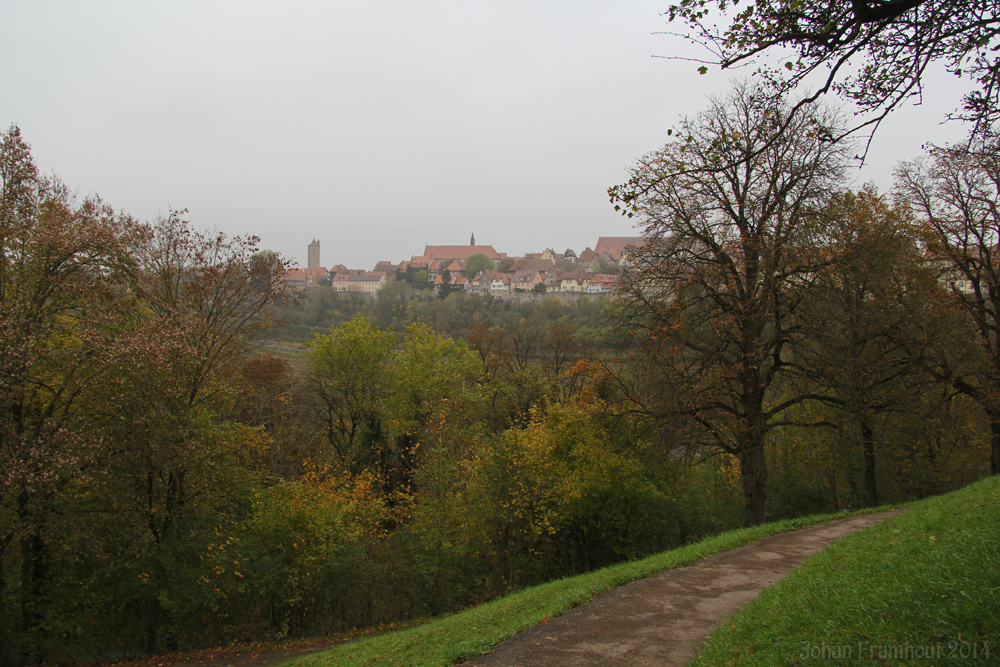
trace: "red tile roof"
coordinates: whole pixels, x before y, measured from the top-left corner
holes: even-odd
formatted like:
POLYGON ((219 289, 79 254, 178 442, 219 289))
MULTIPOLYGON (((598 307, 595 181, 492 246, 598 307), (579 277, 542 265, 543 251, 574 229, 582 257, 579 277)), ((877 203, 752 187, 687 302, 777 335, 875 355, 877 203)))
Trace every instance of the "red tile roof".
POLYGON ((531 270, 546 271, 551 269, 554 265, 554 261, 545 259, 519 259, 512 265, 511 270, 513 271, 524 270, 531 270))
POLYGON ((434 258, 442 260, 451 259, 467 259, 470 255, 477 254, 482 254, 491 259, 496 260, 503 259, 507 254, 497 252, 492 245, 451 245, 437 246, 427 245, 423 254, 420 258, 414 257, 414 261, 421 259, 425 261, 429 261, 434 258))
POLYGON ((599 237, 597 244, 595 247, 594 252, 598 254, 607 253, 616 261, 621 259, 623 249, 628 246, 633 246, 640 247, 645 244, 646 239, 643 237, 599 237))

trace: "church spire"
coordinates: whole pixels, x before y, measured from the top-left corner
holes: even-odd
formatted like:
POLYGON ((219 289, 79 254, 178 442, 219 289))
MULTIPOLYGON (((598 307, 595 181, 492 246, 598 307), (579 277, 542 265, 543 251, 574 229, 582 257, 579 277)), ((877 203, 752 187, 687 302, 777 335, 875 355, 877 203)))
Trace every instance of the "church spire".
POLYGON ((470 246, 475 246, 475 238, 474 233, 473 231, 470 241, 470 246))

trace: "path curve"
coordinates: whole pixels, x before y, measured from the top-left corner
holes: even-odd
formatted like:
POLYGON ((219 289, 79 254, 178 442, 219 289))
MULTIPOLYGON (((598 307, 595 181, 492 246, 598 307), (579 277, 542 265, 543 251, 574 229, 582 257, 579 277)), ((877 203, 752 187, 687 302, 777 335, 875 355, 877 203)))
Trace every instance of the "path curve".
POLYGON ((599 596, 564 615, 528 630, 498 645, 493 653, 469 659, 463 665, 479 667, 603 667, 682 666, 688 663, 717 625, 752 599, 763 589, 775 583, 834 540, 876 524, 899 512, 894 510, 836 520, 826 524, 768 537, 736 549, 713 555, 686 567, 671 570, 627 584, 599 596))

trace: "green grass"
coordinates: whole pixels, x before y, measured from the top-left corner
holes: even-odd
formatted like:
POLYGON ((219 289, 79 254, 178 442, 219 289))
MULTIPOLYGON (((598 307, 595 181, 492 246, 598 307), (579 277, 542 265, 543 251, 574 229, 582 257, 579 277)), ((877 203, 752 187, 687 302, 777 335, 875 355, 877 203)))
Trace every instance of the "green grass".
POLYGON ((303 373, 308 369, 308 355, 310 350, 306 344, 299 342, 277 341, 273 341, 260 347, 262 351, 281 358, 289 362, 296 371, 303 373))
POLYGON ((906 512, 867 530, 838 540, 738 612, 713 634, 692 666, 727 665, 934 665, 977 665, 1000 664, 1000 478, 989 478, 955 492, 913 503, 906 512))
POLYGON ((454 664, 461 659, 488 652, 500 642, 533 626, 565 613, 596 595, 631 581, 666 570, 686 565, 712 554, 732 549, 768 536, 843 517, 843 513, 800 518, 727 532, 687 546, 589 573, 529 588, 500 599, 403 631, 342 644, 330 650, 301 658, 287 665, 298 667, 345 667, 363 665, 385 665, 418 667, 442 667, 454 664))

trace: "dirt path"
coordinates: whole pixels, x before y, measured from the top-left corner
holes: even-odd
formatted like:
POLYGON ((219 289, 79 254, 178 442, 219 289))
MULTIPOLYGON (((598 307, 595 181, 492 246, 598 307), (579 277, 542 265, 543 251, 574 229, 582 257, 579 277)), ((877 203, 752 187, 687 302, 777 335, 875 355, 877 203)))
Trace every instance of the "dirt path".
POLYGON ((841 519, 824 525, 769 537, 739 548, 709 557, 690 566, 669 571, 627 584, 597 597, 567 614, 535 627, 500 644, 491 654, 470 659, 463 665, 479 667, 601 667, 682 666, 691 660, 702 643, 719 623, 752 599, 764 588, 776 583, 810 556, 838 538, 878 523, 899 512, 893 511, 841 519))

